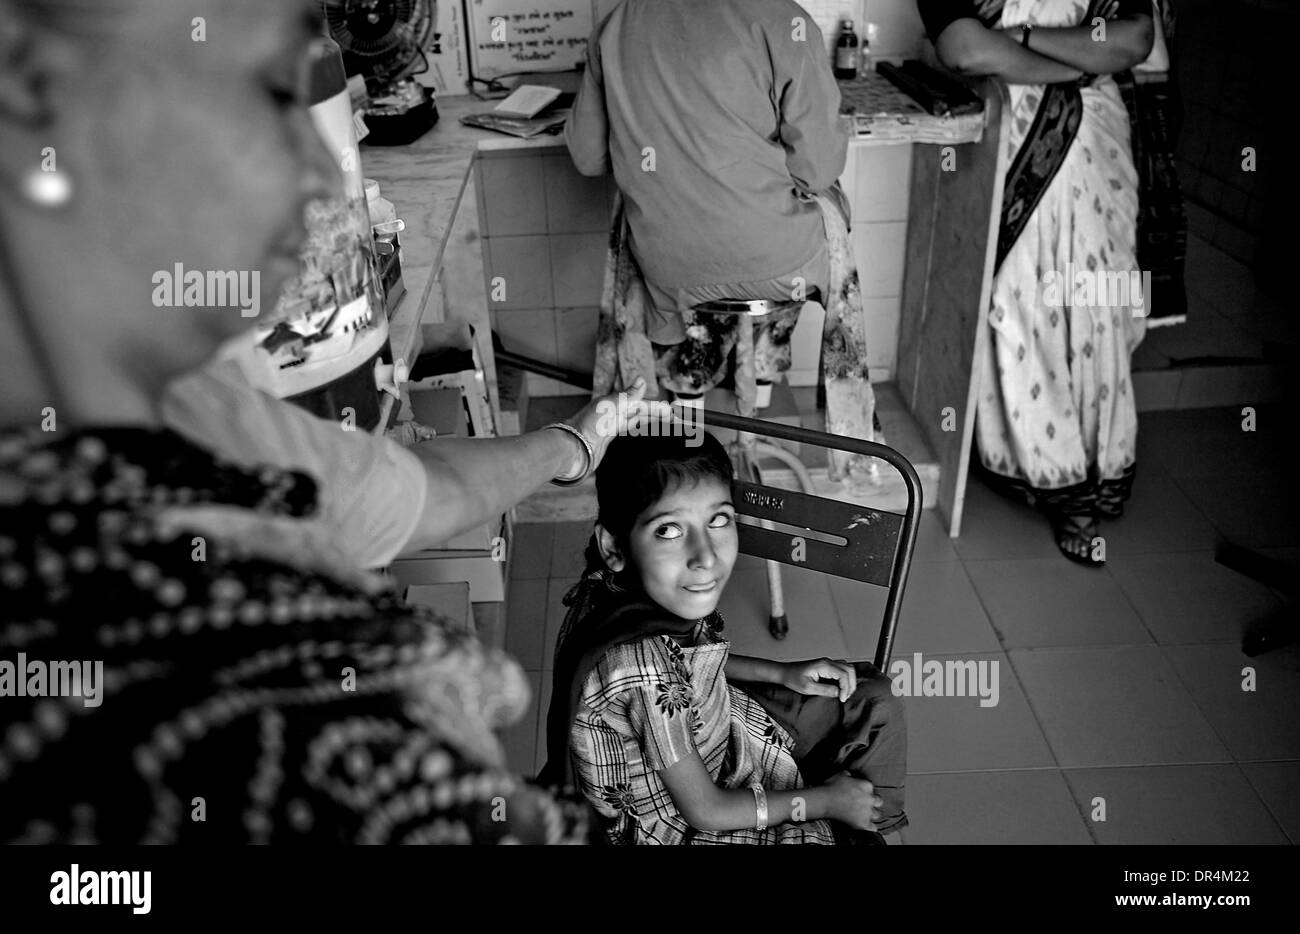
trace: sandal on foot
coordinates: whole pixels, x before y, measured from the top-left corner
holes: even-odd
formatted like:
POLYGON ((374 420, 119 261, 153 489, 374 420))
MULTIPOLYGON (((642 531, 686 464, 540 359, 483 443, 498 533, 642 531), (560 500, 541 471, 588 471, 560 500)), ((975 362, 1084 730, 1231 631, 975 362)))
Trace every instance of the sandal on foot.
POLYGON ((1125 502, 1130 498, 1136 465, 1128 467, 1118 479, 1104 480, 1098 484, 1095 501, 1096 511, 1102 518, 1117 519, 1123 515, 1125 502))
POLYGON ((1104 559, 1098 560, 1093 557, 1093 543, 1099 532, 1099 528, 1096 516, 1089 514, 1070 514, 1055 510, 1045 510, 1052 527, 1058 548, 1065 557, 1073 562, 1090 567, 1102 567, 1105 563, 1104 559))
POLYGON ((1096 505, 1097 512, 1100 517, 1108 519, 1118 519, 1122 517, 1124 509, 1125 497, 1117 490, 1109 490, 1103 487, 1098 493, 1096 505))
POLYGON ((1097 513, 1104 519, 1117 519, 1125 513, 1125 505, 1134 487, 1134 475, 1131 468, 1125 474, 1117 480, 1103 480, 1097 486, 1097 513))

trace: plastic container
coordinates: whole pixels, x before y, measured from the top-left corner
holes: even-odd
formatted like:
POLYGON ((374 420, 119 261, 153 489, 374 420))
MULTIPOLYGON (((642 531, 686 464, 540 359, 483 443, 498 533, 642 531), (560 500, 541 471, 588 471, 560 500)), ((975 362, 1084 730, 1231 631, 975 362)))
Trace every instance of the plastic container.
POLYGON ((394 222, 397 218, 394 204, 381 196, 381 190, 378 182, 372 179, 364 179, 364 186, 370 220, 372 227, 394 222))

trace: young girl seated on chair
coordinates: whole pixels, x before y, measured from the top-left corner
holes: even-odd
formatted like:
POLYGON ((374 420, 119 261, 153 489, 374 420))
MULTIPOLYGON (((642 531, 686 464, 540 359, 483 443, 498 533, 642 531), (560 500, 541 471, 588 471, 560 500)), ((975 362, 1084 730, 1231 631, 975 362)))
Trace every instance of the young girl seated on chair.
POLYGON ((542 780, 578 786, 602 817, 610 842, 633 844, 790 843, 877 843, 906 824, 903 808, 906 738, 901 703, 890 691, 890 682, 871 665, 825 660, 785 663, 730 654, 717 606, 738 555, 731 459, 713 436, 697 431, 692 447, 684 437, 616 437, 597 473, 599 517, 586 553, 588 569, 564 599, 569 609, 557 643, 552 704, 548 716, 548 762, 542 780))

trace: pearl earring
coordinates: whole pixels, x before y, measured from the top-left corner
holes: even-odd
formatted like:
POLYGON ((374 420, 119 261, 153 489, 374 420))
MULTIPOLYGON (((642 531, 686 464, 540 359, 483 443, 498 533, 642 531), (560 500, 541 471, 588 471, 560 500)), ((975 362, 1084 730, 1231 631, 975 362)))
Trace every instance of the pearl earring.
POLYGON ((73 185, 67 173, 58 170, 52 171, 37 169, 26 174, 23 180, 23 191, 26 198, 35 205, 45 208, 57 208, 65 206, 71 199, 73 194, 73 185))

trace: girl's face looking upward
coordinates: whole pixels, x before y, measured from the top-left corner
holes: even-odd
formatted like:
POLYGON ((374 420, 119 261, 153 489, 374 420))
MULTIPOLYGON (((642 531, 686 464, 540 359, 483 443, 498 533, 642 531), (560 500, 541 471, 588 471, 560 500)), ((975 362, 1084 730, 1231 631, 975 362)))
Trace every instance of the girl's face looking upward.
POLYGON ((661 607, 684 619, 697 619, 707 616, 715 609, 736 561, 738 546, 735 512, 729 487, 718 478, 707 477, 690 484, 677 485, 639 515, 630 531, 627 556, 647 595, 661 607))

